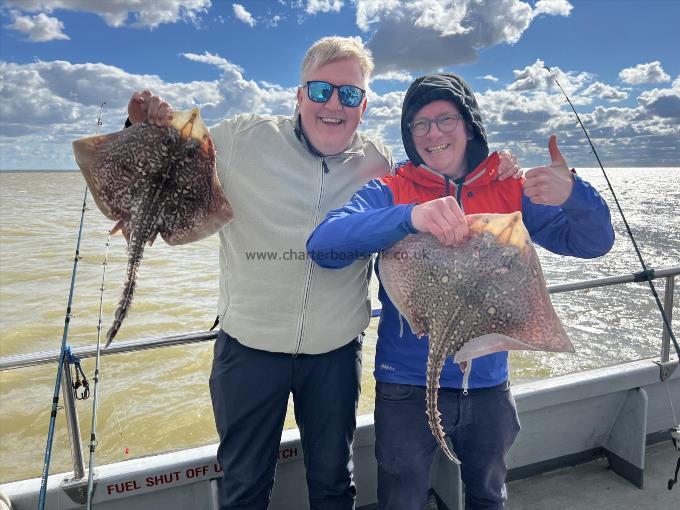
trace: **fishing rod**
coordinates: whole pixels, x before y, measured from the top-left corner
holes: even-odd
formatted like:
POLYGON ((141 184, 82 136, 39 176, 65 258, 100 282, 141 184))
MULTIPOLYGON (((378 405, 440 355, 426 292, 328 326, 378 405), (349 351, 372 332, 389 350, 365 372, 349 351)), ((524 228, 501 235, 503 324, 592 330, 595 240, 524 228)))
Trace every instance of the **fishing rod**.
POLYGON ((97 330, 96 355, 94 382, 94 391, 92 407, 92 411, 91 430, 89 448, 88 478, 87 493, 87 510, 92 510, 92 501, 94 489, 94 467, 95 451, 97 444, 96 434, 99 380, 99 374, 101 346, 102 315, 103 311, 103 296, 105 288, 105 279, 108 256, 108 252, 111 238, 111 231, 109 231, 106 243, 105 257, 104 257, 101 282, 99 312, 97 330))
MULTIPOLYGON (((55 381, 45 454, 41 478, 41 484, 38 505, 38 510, 44 510, 46 499, 47 486, 56 421, 61 383, 65 357, 67 349, 67 340, 70 321, 73 316, 71 313, 71 308, 75 286, 78 262, 80 259, 80 248, 87 202, 88 190, 86 185, 83 200, 78 234, 67 305, 57 373, 55 381)), ((98 134, 99 126, 101 126, 101 118, 104 102, 102 102, 100 108, 99 114, 97 122, 96 134, 98 134)))
POLYGON ((620 204, 616 194, 589 135, 576 110, 570 99, 551 70, 548 66, 544 66, 563 94, 576 117, 587 139, 601 169, 604 175, 608 187, 611 192, 618 210, 622 218, 628 234, 643 270, 641 275, 648 283, 662 317, 665 326, 672 340, 679 359, 680 359, 680 348, 673 332, 669 321, 652 280, 653 272, 648 269, 620 204))
MULTIPOLYGON (((643 269, 642 276, 648 283, 662 317, 666 329, 673 342, 679 361, 680 359, 680 348, 670 325, 668 318, 657 293, 651 277, 653 272, 648 269, 620 204, 617 197, 590 137, 573 104, 568 96, 551 70, 548 66, 544 66, 562 92, 576 117, 587 139, 601 169, 623 221, 640 263, 643 269)), ((666 378, 666 387, 673 416, 674 424, 670 431, 672 442, 676 450, 680 453, 680 426, 678 423, 668 385, 668 381, 666 378)), ((680 455, 675 468, 675 477, 668 480, 668 490, 671 490, 678 480, 678 473, 680 469, 680 455)))
POLYGON ((57 373, 56 377, 51 410, 47 441, 41 480, 41 483, 38 508, 44 510, 49 469, 57 413, 59 400, 59 395, 66 348, 66 342, 71 316, 71 307, 77 269, 78 260, 80 259, 79 251, 82 234, 88 189, 86 188, 83 200, 78 237, 73 266, 69 293, 65 318, 65 322, 62 339, 57 373))

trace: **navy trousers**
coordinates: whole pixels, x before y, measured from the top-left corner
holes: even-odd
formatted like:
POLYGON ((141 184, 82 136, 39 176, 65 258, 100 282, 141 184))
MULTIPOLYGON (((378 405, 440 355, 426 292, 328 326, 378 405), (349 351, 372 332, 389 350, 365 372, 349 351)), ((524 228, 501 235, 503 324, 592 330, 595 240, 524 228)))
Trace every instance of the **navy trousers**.
MULTIPOLYGON (((442 425, 447 436, 452 440, 454 452, 461 462, 461 475, 465 488, 465 508, 469 510, 503 509, 507 498, 505 484, 506 470, 505 457, 520 430, 515 404, 508 383, 496 387, 470 390, 465 396, 460 389, 439 389, 438 407, 442 415, 442 425)), ((431 463, 439 446, 429 428, 425 411, 425 387, 377 382, 375 413, 376 455, 378 466, 378 509, 383 510, 422 510, 426 504, 431 463)))
POLYGON ((293 395, 296 421, 300 431, 307 480, 310 510, 353 510, 356 491, 353 479, 352 445, 356 424, 356 412, 360 389, 361 359, 361 343, 358 338, 332 352, 315 355, 274 353, 246 347, 221 330, 214 345, 214 356, 210 382, 211 397, 220 441, 217 458, 223 470, 219 496, 220 510, 263 510, 268 507, 274 480, 277 457, 289 396, 293 395))

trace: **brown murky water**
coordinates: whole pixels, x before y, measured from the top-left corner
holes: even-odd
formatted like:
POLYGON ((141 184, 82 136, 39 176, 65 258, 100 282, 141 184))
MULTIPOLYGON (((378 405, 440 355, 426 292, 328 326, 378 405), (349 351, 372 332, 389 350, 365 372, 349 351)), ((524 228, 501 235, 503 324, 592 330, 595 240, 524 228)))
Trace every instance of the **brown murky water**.
MULTIPOLYGON (((0 355, 56 349, 60 346, 85 182, 78 173, 1 173, 0 178, 0 355)), ((212 356, 212 343, 102 357, 98 431, 97 464, 217 442, 207 384, 212 356)), ((553 303, 577 349, 577 354, 517 353, 512 354, 512 377, 514 382, 543 378, 650 356, 659 356, 661 323, 648 289, 642 283, 553 295, 553 303)), ((145 252, 134 306, 116 341, 205 330, 211 326, 215 316, 218 274, 217 235, 189 246, 170 247, 159 241, 145 252)), ((56 364, 0 373, 0 483, 41 475, 56 368, 56 364)), ((680 229, 676 218, 680 203, 680 169, 611 169, 610 176, 648 264, 656 268, 680 265, 680 229)), ((74 346, 95 344, 99 304, 99 289, 107 232, 111 225, 89 200, 83 238, 68 342, 74 346)), ((549 284, 638 271, 637 262, 618 213, 612 211, 618 241, 609 255, 592 261, 563 258, 538 250, 549 284)), ((115 307, 126 260, 124 239, 115 237, 110 248, 103 322, 106 330, 115 307)), ((377 321, 373 321, 365 339, 363 388, 359 413, 372 413, 374 392, 372 371, 377 321)), ((63 415, 59 413, 50 473, 70 470, 70 454, 63 415)), ((90 437, 91 400, 78 403, 83 438, 90 437)), ((598 171, 586 169, 579 172, 601 190, 605 187, 598 171)), ((92 378, 95 360, 85 360, 82 368, 92 378)), ((295 427, 292 410, 286 419, 286 427, 295 427)), ((656 284, 663 300, 663 281, 656 284)), ((613 205, 609 192, 602 194, 613 205)))

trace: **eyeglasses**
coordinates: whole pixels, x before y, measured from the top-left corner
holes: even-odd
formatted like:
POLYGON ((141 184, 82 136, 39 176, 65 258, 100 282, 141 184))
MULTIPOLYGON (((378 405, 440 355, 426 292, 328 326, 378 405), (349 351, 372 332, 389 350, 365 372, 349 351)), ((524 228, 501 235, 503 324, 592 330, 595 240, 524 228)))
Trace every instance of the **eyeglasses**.
POLYGON ((465 117, 460 114, 458 115, 443 115, 433 120, 424 118, 418 119, 409 123, 409 128, 414 136, 423 136, 429 133, 432 122, 436 123, 438 130, 445 133, 454 131, 457 127, 459 120, 465 117))
POLYGON ((306 86, 308 91, 308 97, 311 101, 319 103, 326 103, 331 97, 334 89, 338 89, 338 95, 340 103, 344 106, 355 108, 360 105, 365 93, 364 89, 351 85, 336 85, 323 81, 308 81, 302 86, 306 86))

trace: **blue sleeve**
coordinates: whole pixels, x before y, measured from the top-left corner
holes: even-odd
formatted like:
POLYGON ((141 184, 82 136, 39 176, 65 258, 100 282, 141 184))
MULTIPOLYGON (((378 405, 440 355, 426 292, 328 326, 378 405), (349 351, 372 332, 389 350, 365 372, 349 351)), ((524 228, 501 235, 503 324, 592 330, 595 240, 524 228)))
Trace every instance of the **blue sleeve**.
POLYGON ((551 252, 583 258, 595 258, 605 254, 613 247, 614 235, 609 209, 606 203, 593 187, 575 174, 572 194, 562 206, 550 206, 534 204, 525 196, 523 196, 522 207, 523 220, 533 241, 551 252))
POLYGON ((323 222, 313 231, 307 241, 307 252, 316 263, 325 268, 343 268, 359 258, 365 258, 390 246, 407 235, 416 232, 411 223, 411 211, 415 204, 401 205, 394 205, 391 189, 377 178, 368 183, 351 198, 343 207, 330 211, 323 222))

